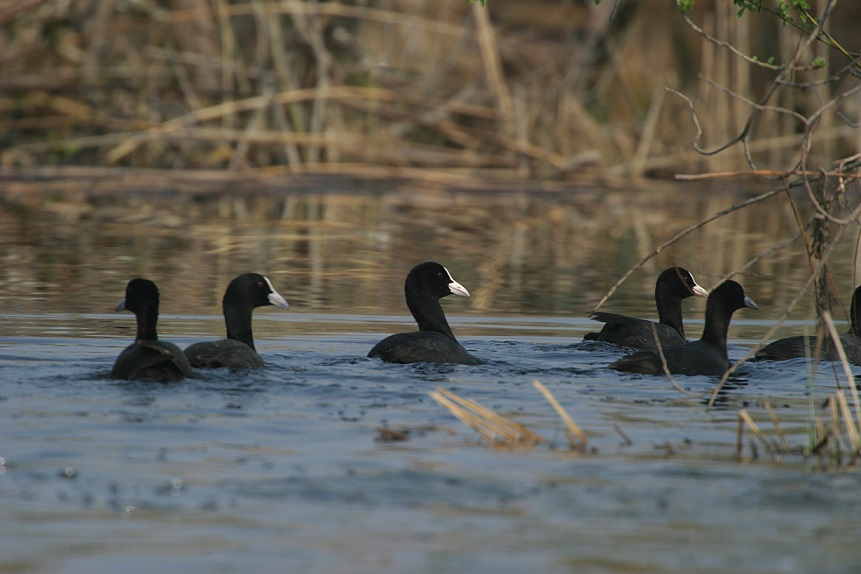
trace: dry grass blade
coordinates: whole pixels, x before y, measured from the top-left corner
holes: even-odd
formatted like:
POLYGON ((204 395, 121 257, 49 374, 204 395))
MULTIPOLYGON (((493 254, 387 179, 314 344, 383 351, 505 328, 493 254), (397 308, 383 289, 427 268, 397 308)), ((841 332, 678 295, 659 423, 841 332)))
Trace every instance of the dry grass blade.
POLYGON ((839 425, 840 418, 838 401, 835 393, 828 398, 828 403, 827 403, 830 415, 830 430, 826 432, 823 424, 822 437, 827 435, 835 438, 834 439, 832 449, 835 458, 839 458, 841 442, 840 439, 841 435, 839 425))
POLYGON ((824 321, 828 329, 843 368, 846 375, 849 386, 853 388, 855 387, 854 378, 847 356, 843 347, 842 342, 831 317, 830 313, 826 309, 822 315, 824 321))
POLYGON ((773 409, 769 402, 764 402, 763 406, 769 415, 776 432, 780 439, 782 450, 785 452, 789 452, 790 448, 787 438, 773 409))
MULTIPOLYGON (((852 394, 857 426, 852 417, 848 412, 848 404, 845 415, 847 428, 851 427, 850 435, 858 436, 861 432, 861 404, 851 368, 840 338, 837 332, 829 313, 825 310, 823 317, 826 323, 833 341, 840 357, 844 370, 846 374, 849 388, 852 394)), ((853 442, 853 448, 857 453, 858 447, 858 443, 853 442)), ((843 397, 843 402, 846 402, 845 397, 843 397)))
POLYGON ((739 418, 745 423, 754 435, 760 440, 767 450, 774 451, 774 446, 760 429, 746 410, 742 409, 738 413, 739 418))
MULTIPOLYGON (((859 396, 857 388, 855 384, 850 385, 850 392, 852 393, 854 406, 855 408, 857 424, 853 423, 851 417, 847 420, 847 424, 852 424, 855 434, 861 434, 861 404, 859 404, 859 396)), ((858 450, 856 447, 856 453, 858 450)))
POLYGON ((566 424, 567 429, 566 433, 569 439, 572 449, 585 449, 588 445, 588 438, 581 428, 577 425, 551 392, 540 382, 536 380, 532 383, 538 391, 543 395, 566 424))
POLYGON ((824 423, 821 418, 818 418, 816 422, 816 432, 810 444, 809 453, 812 454, 821 455, 825 448, 829 446, 830 440, 832 434, 826 431, 824 423))
POLYGON ((842 417, 845 425, 852 451, 857 453, 861 447, 861 437, 856 426, 849 408, 845 395, 843 391, 836 391, 835 394, 836 401, 839 408, 839 413, 842 417))
POLYGON ((500 415, 474 401, 462 397, 438 386, 435 391, 429 393, 432 398, 447 408, 456 417, 470 427, 474 429, 485 442, 496 445, 532 445, 544 442, 543 438, 531 431, 521 424, 500 415))

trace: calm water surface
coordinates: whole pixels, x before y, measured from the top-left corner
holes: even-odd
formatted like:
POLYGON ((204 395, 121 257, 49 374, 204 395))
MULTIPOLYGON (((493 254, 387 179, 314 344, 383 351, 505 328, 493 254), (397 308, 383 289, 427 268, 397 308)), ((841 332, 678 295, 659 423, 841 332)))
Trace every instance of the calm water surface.
MULTIPOLYGON (((805 446, 809 412, 834 390, 843 373, 821 364, 809 383, 803 359, 776 365, 748 364, 720 395, 715 409, 704 409, 715 380, 679 376, 685 395, 663 378, 615 373, 605 366, 622 353, 615 348, 577 344, 595 325, 584 317, 617 278, 650 249, 689 225, 741 199, 727 193, 573 191, 568 194, 469 194, 397 188, 368 193, 285 194, 252 197, 100 196, 84 202, 45 196, 17 198, 0 209, 0 236, 4 247, 0 310, 0 572, 621 572, 857 572, 861 565, 861 475, 853 468, 825 471, 802 457, 736 456, 737 412, 745 407, 766 430, 772 429, 761 402, 772 403, 793 446, 805 446), (261 309, 255 313, 255 338, 268 367, 252 373, 203 372, 178 385, 108 380, 113 360, 134 334, 133 316, 112 313, 128 279, 142 274, 158 282, 162 292, 160 335, 181 345, 223 334, 219 300, 230 277, 248 270, 264 271, 291 304, 291 310, 261 309), (438 259, 473 295, 443 301, 453 329, 468 349, 488 362, 480 366, 385 365, 364 355, 385 334, 414 328, 403 303, 402 279, 413 263, 438 259), (439 385, 518 420, 548 439, 533 449, 488 448, 427 394, 439 385), (593 454, 571 454, 559 419, 531 383, 537 378, 549 388, 589 435, 593 454), (381 427, 409 431, 407 441, 379 442, 381 427)), ((748 209, 705 228, 634 275, 605 308, 653 317, 652 287, 658 271, 673 261, 688 267, 705 287, 792 232, 791 214, 779 203, 748 209)), ((799 245, 755 265, 740 280, 762 310, 738 312, 731 328, 731 355, 738 358, 766 332, 807 276, 799 245)), ((804 301, 780 334, 798 333, 811 323, 810 303, 804 301)), ((689 337, 700 335, 704 301, 685 302, 689 337)), ((851 270, 855 249, 852 238, 838 248, 839 266, 851 270)), ((851 294, 851 271, 839 283, 851 294)))

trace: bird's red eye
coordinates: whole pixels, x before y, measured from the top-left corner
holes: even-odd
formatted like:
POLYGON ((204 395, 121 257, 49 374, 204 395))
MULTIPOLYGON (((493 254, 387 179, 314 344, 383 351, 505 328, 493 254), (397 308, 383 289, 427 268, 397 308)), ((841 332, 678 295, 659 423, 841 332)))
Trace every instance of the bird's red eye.
POLYGON ((265 287, 264 282, 260 281, 259 283, 258 281, 258 288, 263 288, 265 287))

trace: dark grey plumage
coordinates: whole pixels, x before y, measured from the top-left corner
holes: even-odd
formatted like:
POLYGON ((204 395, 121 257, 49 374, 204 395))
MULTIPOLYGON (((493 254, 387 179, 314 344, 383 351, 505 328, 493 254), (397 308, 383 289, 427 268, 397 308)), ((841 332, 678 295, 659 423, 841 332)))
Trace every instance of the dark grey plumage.
POLYGON ((159 309, 159 293, 155 283, 147 279, 137 278, 130 281, 127 285, 124 298, 117 307, 116 311, 129 310, 136 315, 137 327, 135 342, 124 349, 114 363, 111 373, 111 378, 128 380, 135 379, 149 379, 165 382, 180 380, 191 375, 191 368, 187 359, 180 349, 173 343, 158 340, 156 327, 159 309))
MULTIPOLYGON (((819 338, 815 336, 794 336, 773 341, 759 350, 755 354, 755 360, 768 361, 782 361, 800 357, 817 357, 821 360, 828 361, 839 360, 839 355, 831 338, 825 337, 818 352, 816 347, 820 345, 819 338)), ((861 311, 861 285, 854 292, 850 307, 850 328, 848 332, 838 335, 849 362, 855 364, 861 364, 861 319, 858 315, 861 311)))
POLYGON ((259 368, 264 366, 264 361, 255 348, 252 329, 252 314, 254 308, 270 305, 285 309, 289 308, 287 301, 276 291, 267 277, 257 273, 245 273, 234 278, 228 286, 222 300, 222 308, 227 331, 227 338, 222 340, 196 343, 186 348, 184 352, 191 365, 198 368, 228 368, 232 369, 259 368))
POLYGON ((662 348, 680 344, 686 342, 682 317, 682 301, 689 296, 708 297, 708 292, 697 284, 690 272, 681 267, 672 267, 663 271, 657 278, 655 288, 655 298, 659 319, 657 323, 648 320, 604 312, 591 313, 590 318, 605 324, 600 332, 590 332, 585 335, 584 340, 602 341, 628 348, 651 350, 656 350, 655 332, 662 348))
POLYGON ((439 299, 450 294, 469 297, 468 291, 453 279, 445 267, 435 262, 425 262, 414 267, 409 273, 405 281, 405 297, 409 308, 419 327, 419 331, 392 335, 384 339, 374 346, 367 357, 378 357, 384 361, 395 363, 414 363, 419 362, 473 364, 481 364, 480 360, 469 354, 456 339, 447 321, 439 299))
MULTIPOLYGON (((669 372, 675 374, 721 376, 729 367, 727 347, 727 338, 730 321, 735 310, 745 307, 757 309, 756 305, 745 293, 741 285, 729 279, 714 289, 708 297, 703 335, 699 340, 669 347, 662 349, 669 372)), ((664 374, 660 354, 656 351, 640 351, 624 357, 610 364, 610 368, 621 371, 649 374, 664 374)))

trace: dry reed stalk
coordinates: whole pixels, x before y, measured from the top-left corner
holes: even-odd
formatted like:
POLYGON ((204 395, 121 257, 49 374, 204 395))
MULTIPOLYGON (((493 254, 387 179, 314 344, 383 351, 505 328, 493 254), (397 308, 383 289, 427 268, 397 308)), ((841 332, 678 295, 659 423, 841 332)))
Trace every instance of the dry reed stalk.
MULTIPOLYGON (((323 93, 316 89, 309 88, 271 95, 261 95, 243 99, 224 102, 190 112, 179 117, 173 118, 138 134, 134 134, 120 145, 107 152, 106 158, 109 163, 115 163, 131 153, 139 146, 147 141, 158 139, 171 132, 182 132, 197 124, 218 119, 226 120, 241 112, 252 111, 276 105, 288 105, 321 98, 328 99, 339 99, 362 98, 377 100, 395 101, 399 98, 393 91, 380 89, 342 86, 328 89, 323 93)), ((307 134, 306 136, 316 136, 316 134, 307 134)), ((300 134, 290 134, 296 136, 300 134)))
POLYGON ((834 439, 831 449, 834 453, 834 458, 839 458, 841 454, 841 447, 840 416, 838 401, 836 394, 833 394, 828 397, 828 407, 830 416, 829 420, 830 424, 830 431, 823 434, 834 438, 834 439))
POLYGON ((414 123, 402 122, 403 128, 392 131, 399 136, 408 129, 412 128, 416 124, 435 131, 448 140, 466 149, 478 149, 484 141, 484 134, 472 134, 470 129, 446 118, 450 115, 450 107, 429 108, 428 112, 416 115, 409 113, 400 107, 389 106, 381 107, 376 102, 370 102, 345 100, 341 105, 346 108, 368 114, 372 113, 380 117, 390 120, 413 120, 414 123))
MULTIPOLYGON (((432 129, 466 149, 478 149, 483 142, 490 141, 507 151, 547 165, 555 171, 564 173, 581 166, 585 163, 596 163, 595 157, 590 155, 584 162, 582 158, 571 158, 540 145, 530 143, 526 134, 527 127, 518 128, 516 137, 500 132, 487 133, 486 127, 481 126, 474 128, 463 126, 449 120, 437 119, 441 112, 448 116, 454 113, 472 115, 476 118, 495 119, 487 116, 487 108, 470 105, 463 106, 445 102, 436 102, 419 98, 404 99, 404 103, 409 103, 413 106, 427 108, 431 117, 429 121, 423 115, 415 116, 400 110, 380 110, 381 115, 388 117, 396 115, 401 119, 412 120, 406 127, 412 128, 416 124, 432 129)), ((345 102, 345 104, 357 108, 357 102, 345 102)), ((508 162, 504 154, 499 159, 508 162)), ((521 116, 517 116, 517 120, 522 120, 521 116)), ((525 122, 518 121, 518 125, 525 122)))
MULTIPOLYGON (((91 140, 98 142, 116 140, 122 142, 106 152, 107 163, 117 163, 147 142, 160 140, 176 132, 180 138, 201 128, 196 126, 202 123, 219 119, 223 121, 242 112, 259 112, 264 109, 288 106, 308 101, 344 101, 347 105, 353 100, 372 102, 401 102, 430 109, 445 102, 430 98, 416 97, 381 88, 339 86, 333 87, 300 89, 274 94, 265 94, 238 100, 227 101, 204 108, 194 110, 182 116, 170 119, 140 132, 128 134, 110 134, 109 140, 91 140)), ((346 134, 312 133, 282 134, 283 139, 274 138, 267 143, 278 143, 284 145, 341 146, 340 142, 346 138, 352 139, 366 137, 354 133, 346 134)), ((505 136, 499 135, 493 139, 500 146, 550 164, 558 169, 565 169, 566 159, 529 144, 522 144, 505 136)), ((12 150, 44 151, 64 145, 86 145, 90 140, 82 138, 74 138, 69 140, 36 144, 25 144, 8 148, 12 150)), ((488 109, 482 106, 458 104, 450 105, 450 111, 479 118, 488 117, 488 109)), ((473 136, 468 143, 474 143, 481 140, 479 136, 473 136)), ((461 150, 449 150, 453 157, 461 150)), ((360 148, 368 147, 368 141, 361 143, 360 148)), ((225 133, 225 139, 231 139, 226 135, 231 133, 228 129, 225 133)))
POLYGON ((654 93, 650 107, 644 123, 640 139, 633 157, 629 165, 628 170, 629 174, 635 177, 642 177, 653 145, 655 141, 656 132, 663 107, 666 90, 662 88, 657 88, 654 93))
POLYGON ((560 171, 567 171, 569 167, 569 160, 561 155, 548 151, 538 146, 514 138, 503 134, 495 134, 492 138, 495 143, 508 150, 513 151, 543 162, 560 171))
POLYGON ((309 174, 332 174, 383 179, 412 179, 430 183, 455 186, 474 189, 487 189, 488 180, 493 180, 496 185, 500 181, 516 177, 516 171, 502 168, 482 170, 471 169, 467 171, 452 169, 444 171, 425 167, 390 166, 376 164, 354 163, 346 163, 335 165, 322 163, 311 166, 306 166, 305 172, 309 174))
MULTIPOLYGON (((229 172, 222 169, 195 169, 191 170, 160 168, 40 165, 25 168, 0 166, 0 179, 4 180, 0 188, 0 197, 7 197, 20 193, 36 195, 63 190, 64 185, 70 189, 89 188, 93 194, 112 193, 126 189, 141 189, 145 187, 172 189, 180 193, 189 192, 219 195, 227 191, 223 184, 230 183, 229 189, 245 193, 280 191, 307 178, 323 176, 342 176, 368 180, 377 180, 422 182, 426 185, 448 186, 462 190, 488 191, 523 191, 523 184, 514 180, 517 171, 503 168, 442 170, 423 167, 394 166, 362 163, 321 163, 307 167, 302 175, 296 175, 289 166, 275 166, 243 171, 229 172)), ((529 190, 551 193, 565 192, 571 188, 567 182, 536 182, 529 190)))
POLYGON ((852 452, 857 454, 861 448, 861 436, 850 411, 844 392, 839 390, 834 393, 839 412, 842 417, 848 436, 849 442, 852 452))
POLYGON ((523 445, 531 446, 545 441, 543 438, 531 431, 521 424, 500 415, 474 401, 461 397, 456 394, 438 386, 435 391, 428 393, 431 397, 445 407, 457 418, 472 429, 488 444, 508 446, 523 445))
POLYGON ((551 405, 566 425, 566 434, 573 450, 585 450, 588 445, 588 438, 581 428, 577 425, 551 392, 539 381, 535 380, 533 384, 535 387, 545 398, 551 405))
MULTIPOLYGON (((463 27, 430 18, 417 18, 414 14, 376 8, 336 3, 324 3, 294 2, 290 0, 281 0, 272 3, 270 8, 273 14, 293 16, 292 15, 353 18, 359 20, 367 20, 413 28, 436 34, 458 38, 463 35, 463 27)), ((208 15, 208 8, 192 8, 181 10, 176 10, 160 15, 160 21, 166 24, 195 21, 208 15)), ((255 15, 256 7, 250 4, 245 3, 225 6, 223 14, 230 17, 255 15)))
POLYGON ((487 11, 477 3, 473 6, 473 15, 476 23, 479 47, 486 74, 488 84, 497 102, 498 107, 502 122, 503 132, 507 134, 516 134, 516 117, 512 98, 507 86, 499 57, 499 52, 493 27, 487 11))
MULTIPOLYGON (((321 95, 326 93, 330 86, 331 64, 331 57, 325 45, 323 34, 325 21, 320 18, 313 18, 295 11, 301 8, 304 3, 297 0, 286 0, 288 6, 293 14, 292 22, 296 30, 305 41, 311 47, 316 68, 316 95, 312 102, 308 130, 315 133, 326 133, 325 117, 326 101, 321 95)), ((321 158, 321 146, 308 146, 306 150, 305 159, 307 163, 318 163, 321 158)))
MULTIPOLYGON (((350 150, 357 161, 378 162, 382 159, 390 168, 399 164, 460 168, 509 167, 497 154, 474 152, 465 153, 461 150, 401 141, 399 146, 379 147, 373 137, 355 133, 293 133, 259 128, 260 114, 255 113, 256 120, 252 119, 244 130, 213 127, 188 127, 181 131, 155 132, 134 135, 124 134, 78 139, 64 143, 81 147, 94 146, 121 140, 121 145, 114 149, 120 154, 130 153, 133 148, 148 142, 191 141, 205 141, 217 143, 235 143, 243 150, 249 144, 272 145, 299 145, 316 146, 327 149, 350 150)), ((18 149, 29 151, 47 150, 58 142, 42 142, 38 144, 26 144, 18 149)), ((312 169, 307 164, 303 169, 312 169)))
MULTIPOLYGON (((825 310, 822 314, 822 318, 828 330, 835 348, 838 354, 842 366, 847 379, 848 385, 853 388, 855 387, 854 377, 839 335, 837 332, 829 311, 825 310)), ((818 341, 822 340, 821 336, 818 341)))
MULTIPOLYGON (((826 428, 824 420, 820 417, 816 417, 815 422, 816 427, 815 440, 812 446, 812 452, 817 453, 828 444, 828 440, 831 435, 826 428)), ((828 405, 831 405, 831 398, 829 397, 828 405)))
MULTIPOLYGON (((852 418, 847 419, 847 424, 853 424, 853 428, 855 428, 856 435, 861 435, 861 414, 859 414, 859 410, 861 410, 861 407, 859 407, 859 394, 856 385, 852 384, 850 387, 850 392, 852 393, 856 416, 855 420, 857 420, 857 428, 852 422, 852 418)), ((856 453, 859 451, 856 447, 856 453)))
MULTIPOLYGON (((251 144, 256 140, 255 135, 261 131, 264 124, 264 116, 268 106, 262 106, 254 110, 244 129, 240 130, 238 136, 235 140, 235 147, 228 166, 229 170, 235 170, 246 165, 246 158, 249 153, 251 144)), ((271 88, 264 88, 263 96, 271 99, 271 88)), ((183 134, 183 139, 187 139, 187 134, 183 134)))
MULTIPOLYGON (((273 103, 260 104, 272 108, 269 119, 281 132, 321 132, 328 138, 334 135, 330 114, 342 111, 324 93, 335 79, 373 76, 372 69, 360 57, 365 44, 350 44, 350 32, 372 21, 397 30, 396 37, 432 36, 434 45, 463 42, 466 48, 440 64, 431 49, 418 61, 409 63, 437 78, 467 62, 477 49, 481 55, 486 85, 466 85, 471 101, 494 101, 485 130, 490 136, 479 134, 471 120, 447 112, 428 122, 429 112, 395 125, 374 126, 386 136, 401 129, 405 139, 425 136, 417 127, 449 120, 453 136, 460 130, 478 133, 482 146, 490 146, 503 163, 518 159, 523 174, 563 176, 583 166, 566 160, 587 145, 602 144, 602 156, 652 160, 663 142, 652 132, 660 114, 659 96, 654 97, 637 147, 635 130, 617 126, 593 128, 597 121, 586 114, 586 122, 569 119, 565 110, 575 106, 587 87, 558 77, 569 64, 524 51, 520 37, 490 23, 487 9, 474 6, 475 31, 461 21, 467 7, 441 12, 429 3, 385 5, 385 9, 292 0, 250 0, 241 4, 220 0, 185 0, 154 13, 129 17, 112 0, 94 4, 84 32, 70 31, 72 40, 56 45, 30 47, 47 53, 36 73, 56 89, 87 87, 87 99, 100 91, 137 100, 138 115, 145 120, 184 107, 203 108, 217 98, 240 98, 259 91, 273 76, 278 93, 292 92, 313 81, 313 95, 299 104, 287 104, 286 113, 273 103), (342 25, 353 53, 342 60, 337 45, 323 30, 342 25), (81 66, 67 65, 63 45, 77 45, 87 59, 81 66), (208 41, 182 35, 197 22, 208 23, 208 41), (529 87, 518 92, 517 106, 511 102, 510 84, 529 87), (216 77, 216 81, 195 85, 201 74, 216 77), (164 44, 168 59, 151 57, 164 44), (41 72, 56 59, 55 74, 41 72), (93 75, 94 63, 100 65, 98 76, 93 75), (55 76, 66 74, 60 86, 55 76), (180 86, 179 95, 173 93, 176 81, 180 86)), ((160 165, 182 163, 168 157, 179 146, 182 156, 196 155, 195 162, 210 165, 223 160, 226 143, 211 150, 146 139, 148 149, 128 157, 140 144, 131 139, 127 149, 109 149, 112 161, 143 162, 156 158, 160 165)), ((325 160, 338 159, 340 147, 311 140, 299 149, 299 144, 257 144, 247 155, 263 166, 282 154, 295 172, 301 169, 300 161, 312 161, 325 152, 325 160)), ((739 66, 729 70, 724 65, 713 68, 739 110, 751 105, 740 98, 751 82, 747 67, 739 66)), ((451 100, 452 85, 473 83, 473 72, 432 84, 441 100, 451 100)), ((726 14, 721 15, 729 40, 744 49, 746 20, 737 26, 726 24, 726 14)), ((249 118, 230 113, 214 119, 226 127, 244 125, 249 118)), ((612 70, 623 90, 632 89, 618 69, 620 56, 611 48, 612 70)), ((95 133, 105 130, 98 117, 75 130, 79 133, 95 133)), ((585 62, 596 44, 591 37, 581 48, 585 62)), ((5 87, 28 78, 24 75, 0 81, 5 87)), ((466 139, 444 135, 463 147, 470 147, 466 139)), ((817 138, 824 134, 825 125, 808 131, 817 138)), ((744 142, 750 152, 755 151, 761 140, 744 142)), ((690 157, 698 164, 708 160, 694 151, 690 157)), ((360 130, 365 126, 360 122, 338 124, 360 130)), ((579 23, 558 22, 567 32, 579 23)), ((0 8, 0 20, 16 8, 0 8)), ((111 107, 110 95, 95 105, 111 107)), ((412 93, 425 93, 428 86, 417 85, 412 93)), ((410 79, 400 92, 410 92, 410 79)), ((784 135, 789 144, 798 138, 784 135)), ((817 117, 829 109, 822 107, 817 117)))
MULTIPOLYGON (((271 2, 266 2, 260 11, 264 20, 260 25, 268 31, 270 51, 274 72, 280 93, 292 91, 293 87, 291 76, 287 71, 291 69, 290 61, 285 50, 285 41, 282 34, 282 28, 278 14, 273 12, 271 2)), ((288 115, 283 105, 275 105, 271 106, 275 122, 281 132, 290 133, 301 130, 302 126, 300 118, 301 110, 297 104, 288 107, 293 125, 288 120, 288 115)), ((301 156, 297 145, 288 143, 283 146, 284 159, 295 172, 301 172, 302 167, 301 156)))
MULTIPOLYGON (((228 0, 213 0, 215 6, 214 10, 216 14, 220 36, 221 53, 220 58, 221 80, 221 89, 223 93, 228 94, 232 92, 232 87, 235 76, 235 54, 236 40, 231 23, 230 7, 228 0)), ((224 127, 230 127, 233 117, 222 117, 224 127)), ((190 20, 196 20, 209 15, 205 12, 190 20)), ((169 16, 172 20, 174 14, 169 16)))
MULTIPOLYGON (((674 179, 681 181, 698 181, 729 178, 751 178, 755 177, 776 178, 793 176, 797 177, 814 178, 819 178, 823 176, 840 178, 848 180, 854 180, 861 179, 861 173, 852 173, 845 171, 842 166, 830 171, 807 171, 799 169, 788 170, 759 169, 743 171, 713 172, 701 174, 675 174, 674 179)), ((857 127, 852 129, 857 132, 857 127)), ((847 133, 842 135, 849 135, 847 130, 847 133)))
POLYGON ((753 434, 763 445, 769 452, 774 452, 775 450, 774 444, 770 441, 768 439, 745 409, 741 409, 738 413, 739 419, 743 421, 751 431, 753 434))
POLYGON ((765 401, 762 405, 769 415, 769 416, 777 434, 780 440, 781 446, 783 452, 790 452, 790 447, 788 441, 780 423, 774 411, 769 402, 765 401))
MULTIPOLYGON (((846 352, 831 318, 831 314, 826 311, 823 314, 823 319, 828 326, 828 330, 840 356, 840 361, 843 366, 843 370, 846 374, 846 378, 852 397, 852 402, 855 407, 855 417, 858 421, 859 429, 861 429, 861 402, 858 397, 858 388, 855 384, 855 377, 852 373, 852 369, 849 365, 849 361, 846 357, 846 352)), ((851 416, 846 419, 848 425, 852 420, 851 416)))

